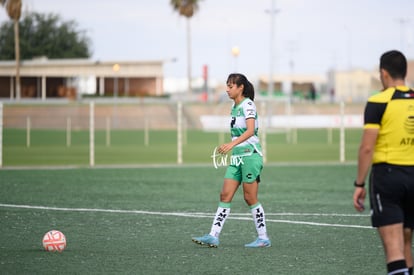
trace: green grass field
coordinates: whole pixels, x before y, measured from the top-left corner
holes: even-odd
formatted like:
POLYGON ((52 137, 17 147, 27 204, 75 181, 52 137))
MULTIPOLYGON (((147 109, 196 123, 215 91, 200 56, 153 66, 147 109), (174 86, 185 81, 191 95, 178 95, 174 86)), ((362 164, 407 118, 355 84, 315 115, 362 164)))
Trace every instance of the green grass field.
MULTIPOLYGON (((66 165, 89 166, 89 133, 85 131, 71 131, 71 145, 67 147, 65 131, 51 130, 32 130, 30 134, 30 146, 27 146, 26 130, 5 128, 3 142, 3 166, 47 166, 66 165)), ((148 141, 146 145, 144 131, 122 130, 111 132, 109 147, 107 143, 106 131, 95 131, 95 165, 123 165, 146 164, 170 164, 177 163, 177 133, 173 131, 150 131, 148 135, 148 141)), ((297 130, 297 143, 287 142, 286 133, 270 133, 266 135, 267 163, 294 162, 339 162, 339 132, 337 128, 332 131, 332 142, 329 142, 327 129, 317 129, 315 130, 297 130)), ((228 134, 206 132, 194 130, 189 130, 184 133, 183 156, 183 163, 188 164, 200 163, 204 164, 212 162, 211 156, 214 148, 222 142, 228 142, 229 138, 228 134)), ((347 129, 345 136, 345 157, 347 161, 355 161, 361 134, 361 129, 347 129)))
MULTIPOLYGON (((375 230, 370 227, 368 213, 359 214, 354 211, 352 204, 353 181, 356 171, 355 164, 317 165, 313 164, 291 165, 266 165, 263 172, 259 198, 265 208, 268 231, 272 241, 272 247, 261 249, 246 249, 243 245, 256 237, 253 221, 239 191, 234 199, 230 218, 225 224, 218 249, 200 247, 191 242, 191 237, 208 233, 217 206, 224 168, 214 169, 211 164, 186 166, 164 166, 136 168, 18 169, 0 169, 0 274, 370 274, 385 274, 384 258, 380 241, 375 230), (61 230, 67 236, 67 249, 61 253, 43 252, 41 241, 44 234, 51 229, 61 230)), ((9 163, 13 163, 10 156, 6 157, 9 163)))

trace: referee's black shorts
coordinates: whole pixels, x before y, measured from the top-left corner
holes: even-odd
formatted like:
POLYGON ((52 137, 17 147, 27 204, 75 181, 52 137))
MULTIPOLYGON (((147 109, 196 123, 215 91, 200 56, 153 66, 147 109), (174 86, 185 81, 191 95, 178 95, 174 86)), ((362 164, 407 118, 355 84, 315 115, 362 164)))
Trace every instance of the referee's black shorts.
POLYGON ((380 164, 374 164, 372 167, 370 177, 370 195, 371 215, 372 227, 378 227, 399 223, 403 223, 404 227, 414 229, 414 166, 391 165, 391 164, 382 163, 380 164))

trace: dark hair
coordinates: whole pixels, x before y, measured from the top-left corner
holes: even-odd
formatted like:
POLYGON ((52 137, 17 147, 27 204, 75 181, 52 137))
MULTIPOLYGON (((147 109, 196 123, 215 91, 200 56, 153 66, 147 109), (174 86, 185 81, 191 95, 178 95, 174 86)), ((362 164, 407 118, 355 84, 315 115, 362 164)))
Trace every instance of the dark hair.
POLYGON ((400 52, 396 50, 386 52, 381 56, 380 61, 380 69, 382 69, 386 70, 393 79, 405 79, 407 71, 407 61, 404 55, 400 52))
POLYGON ((238 87, 242 85, 244 86, 243 92, 242 93, 244 97, 247 97, 254 101, 255 91, 254 93, 254 88, 251 82, 249 82, 247 78, 242 74, 237 73, 233 73, 228 76, 226 84, 236 84, 238 87))

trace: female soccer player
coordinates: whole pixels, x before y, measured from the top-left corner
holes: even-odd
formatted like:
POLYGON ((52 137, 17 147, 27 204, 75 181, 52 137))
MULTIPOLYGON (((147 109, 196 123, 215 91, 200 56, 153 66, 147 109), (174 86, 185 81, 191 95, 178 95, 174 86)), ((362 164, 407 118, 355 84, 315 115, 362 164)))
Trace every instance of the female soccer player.
POLYGON ((191 240, 198 244, 216 248, 219 244, 219 236, 224 224, 230 213, 232 199, 239 186, 242 185, 244 194, 244 199, 250 208, 258 235, 257 239, 251 243, 245 245, 245 247, 255 248, 260 247, 270 247, 271 243, 267 234, 264 209, 258 199, 258 185, 260 181, 260 175, 263 165, 262 152, 258 137, 258 124, 256 108, 254 101, 254 87, 243 74, 229 74, 227 81, 227 87, 226 91, 228 95, 234 102, 231 112, 231 119, 230 126, 232 141, 218 146, 218 153, 225 154, 232 151, 231 162, 225 173, 223 186, 220 195, 220 201, 212 225, 210 233, 200 237, 195 237, 191 240))

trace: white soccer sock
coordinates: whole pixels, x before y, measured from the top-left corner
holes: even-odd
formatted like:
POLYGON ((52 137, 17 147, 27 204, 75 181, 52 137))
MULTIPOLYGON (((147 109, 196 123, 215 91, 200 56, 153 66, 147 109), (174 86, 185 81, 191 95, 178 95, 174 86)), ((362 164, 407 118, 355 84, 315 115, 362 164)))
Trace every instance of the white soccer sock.
POLYGON ((231 203, 226 203, 220 202, 216 212, 214 220, 211 228, 210 235, 218 238, 220 234, 226 219, 230 213, 230 209, 231 203))
POLYGON ((265 219, 265 215, 264 210, 261 204, 258 202, 257 204, 250 206, 251 211, 255 225, 258 235, 259 239, 265 239, 265 240, 269 239, 267 233, 265 219))

